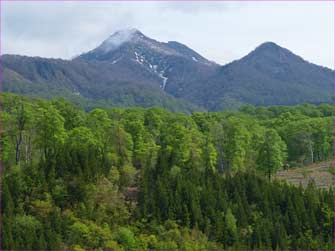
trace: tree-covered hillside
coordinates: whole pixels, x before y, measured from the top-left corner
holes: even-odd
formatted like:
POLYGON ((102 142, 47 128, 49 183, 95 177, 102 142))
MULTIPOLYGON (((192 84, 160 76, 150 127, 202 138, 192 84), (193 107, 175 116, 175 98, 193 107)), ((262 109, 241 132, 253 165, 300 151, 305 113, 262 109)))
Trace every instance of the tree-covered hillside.
POLYGON ((157 106, 173 112, 214 111, 237 109, 246 104, 258 106, 287 105, 295 105, 303 103, 332 103, 334 99, 333 94, 334 70, 311 63, 292 52, 272 42, 267 42, 260 45, 247 55, 226 65, 219 65, 205 58, 187 46, 177 42, 159 42, 146 36, 136 29, 117 31, 108 38, 98 47, 71 60, 67 60, 11 55, 3 55, 1 59, 3 68, 3 91, 49 99, 54 98, 65 97, 87 109, 97 108, 141 106, 147 108, 157 106))
POLYGON ((1 133, 1 158, 4 168, 2 180, 2 249, 44 250, 49 249, 101 250, 112 249, 120 250, 171 249, 195 250, 204 249, 292 249, 333 249, 333 188, 319 189, 312 183, 306 188, 294 186, 276 180, 272 177, 278 170, 331 159, 333 155, 333 107, 329 105, 300 105, 292 107, 258 107, 246 106, 237 111, 231 111, 211 113, 199 112, 188 115, 168 112, 160 108, 96 109, 86 113, 63 99, 48 101, 9 94, 2 94, 1 133))

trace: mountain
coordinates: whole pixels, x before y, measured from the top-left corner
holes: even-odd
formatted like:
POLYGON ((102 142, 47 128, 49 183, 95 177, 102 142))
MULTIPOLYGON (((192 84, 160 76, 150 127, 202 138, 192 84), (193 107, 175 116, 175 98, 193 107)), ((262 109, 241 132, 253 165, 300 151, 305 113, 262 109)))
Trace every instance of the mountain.
POLYGON ((95 49, 74 59, 74 61, 84 61, 94 65, 99 65, 105 69, 112 70, 114 74, 113 79, 121 79, 125 81, 136 82, 140 79, 158 86, 165 92, 170 94, 175 97, 183 97, 188 91, 188 89, 193 88, 193 82, 203 82, 216 72, 219 67, 218 65, 206 59, 188 47, 180 43, 173 41, 166 43, 159 42, 147 37, 139 31, 135 29, 129 29, 116 32, 95 49))
POLYGON ((117 81, 110 77, 111 72, 106 73, 103 68, 82 62, 76 62, 57 59, 49 59, 18 56, 6 55, 2 57, 3 63, 3 91, 32 96, 36 96, 48 99, 63 96, 75 103, 89 110, 95 107, 110 107, 111 105, 119 107, 128 106, 139 106, 146 107, 159 106, 167 109, 171 111, 179 111, 188 113, 195 110, 203 109, 187 102, 176 98, 162 91, 159 87, 151 85, 149 82, 139 81, 134 84, 128 81, 117 81))
POLYGON ((334 71, 308 62, 290 51, 271 42, 266 42, 257 47, 256 49, 241 59, 221 67, 216 74, 208 79, 201 90, 197 93, 185 98, 190 101, 196 100, 196 103, 205 107, 210 110, 220 110, 229 107, 233 108, 245 104, 262 105, 266 106, 271 105, 293 105, 301 103, 327 103, 332 102, 333 96, 334 71))
MULTIPOLYGON (((165 75, 163 71, 173 71, 172 67, 166 70, 173 60, 186 62, 194 60, 190 56, 191 51, 184 48, 172 49, 167 45, 155 41, 146 37, 137 30, 118 31, 105 41, 97 48, 72 60, 49 59, 37 57, 29 57, 13 55, 6 55, 2 56, 4 75, 3 91, 39 96, 46 98, 64 96, 84 106, 89 109, 98 106, 141 106, 145 107, 158 106, 174 111, 190 112, 196 110, 203 110, 202 108, 183 100, 176 98, 163 90, 171 73, 165 75), (144 55, 151 56, 146 62, 144 55), (177 51, 184 49, 183 54, 177 51), (127 35, 130 40, 125 40, 127 35)), ((193 51, 192 56, 202 62, 206 63, 205 59, 193 51)))
POLYGON ((237 108, 244 104, 263 105, 291 105, 304 102, 319 103, 332 101, 333 79, 333 71, 329 69, 309 63, 288 50, 270 42, 261 45, 242 59, 233 62, 224 66, 219 65, 205 58, 185 45, 175 41, 171 41, 166 43, 157 41, 146 36, 138 30, 132 29, 118 31, 111 35, 96 48, 71 60, 51 59, 13 55, 2 55, 3 73, 3 91, 39 96, 46 98, 64 96, 89 109, 99 106, 141 106, 145 107, 160 106, 172 111, 190 112, 197 110, 220 110, 230 108, 237 108))

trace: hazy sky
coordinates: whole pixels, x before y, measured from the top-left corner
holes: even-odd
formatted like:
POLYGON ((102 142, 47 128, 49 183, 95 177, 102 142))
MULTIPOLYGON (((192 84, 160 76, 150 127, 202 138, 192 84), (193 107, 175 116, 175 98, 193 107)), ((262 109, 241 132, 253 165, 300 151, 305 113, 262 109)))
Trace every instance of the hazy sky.
POLYGON ((243 56, 265 41, 272 41, 287 48, 311 62, 334 68, 334 27, 333 4, 329 2, 206 2, 146 2, 2 2, 1 25, 1 46, 2 54, 7 53, 46 57, 69 58, 94 48, 110 35, 117 30, 127 28, 136 28, 140 30, 146 35, 160 41, 168 41, 173 40, 182 42, 209 59, 224 64, 243 56))

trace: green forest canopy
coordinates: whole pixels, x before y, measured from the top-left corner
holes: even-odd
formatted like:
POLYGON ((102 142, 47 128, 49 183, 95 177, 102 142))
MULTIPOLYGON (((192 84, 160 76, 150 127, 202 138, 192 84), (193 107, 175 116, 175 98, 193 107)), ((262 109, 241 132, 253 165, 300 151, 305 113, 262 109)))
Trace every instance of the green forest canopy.
POLYGON ((291 107, 280 106, 270 107, 259 107, 245 106, 238 111, 212 112, 199 112, 188 115, 168 112, 159 108, 96 109, 89 112, 84 112, 63 99, 48 101, 9 94, 2 94, 3 110, 1 114, 1 122, 3 129, 1 140, 2 161, 5 168, 2 183, 3 198, 2 205, 3 218, 2 239, 2 249, 122 249, 126 250, 145 249, 333 249, 333 189, 325 190, 318 189, 311 183, 306 189, 289 185, 272 179, 273 174, 282 169, 331 159, 333 155, 333 106, 324 104, 318 106, 306 104, 291 107))

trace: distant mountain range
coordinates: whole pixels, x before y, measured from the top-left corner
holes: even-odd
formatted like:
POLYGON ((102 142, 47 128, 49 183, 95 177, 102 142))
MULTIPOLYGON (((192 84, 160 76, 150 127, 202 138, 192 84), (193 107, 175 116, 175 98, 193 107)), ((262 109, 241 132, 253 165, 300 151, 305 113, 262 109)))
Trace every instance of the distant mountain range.
POLYGON ((292 105, 302 103, 332 103, 333 97, 334 71, 308 62, 288 50, 270 42, 263 43, 246 56, 229 64, 222 66, 205 58, 185 45, 174 41, 165 43, 157 41, 146 36, 136 29, 117 31, 107 39, 98 47, 71 60, 52 59, 11 55, 2 55, 3 73, 3 91, 50 98, 63 96, 89 109, 100 106, 140 106, 144 107, 159 106, 172 111, 190 112, 197 110, 217 111, 227 109, 235 109, 245 104, 260 105, 292 105))

